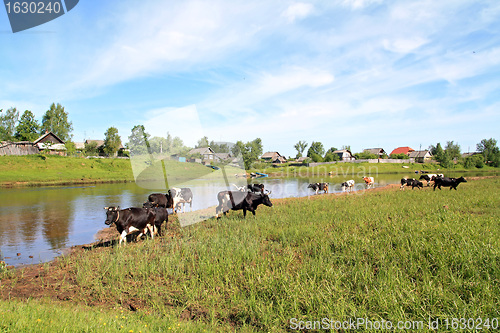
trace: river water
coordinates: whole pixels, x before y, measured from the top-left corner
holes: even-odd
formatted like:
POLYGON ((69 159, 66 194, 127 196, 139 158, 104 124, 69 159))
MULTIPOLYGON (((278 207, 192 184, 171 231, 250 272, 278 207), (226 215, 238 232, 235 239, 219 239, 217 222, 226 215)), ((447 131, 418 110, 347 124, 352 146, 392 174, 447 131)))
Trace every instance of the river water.
MULTIPOLYGON (((106 227, 104 223, 106 215, 103 208, 108 206, 133 207, 141 207, 149 194, 155 191, 142 188, 133 183, 119 183, 117 184, 102 184, 87 186, 10 188, 0 188, 0 260, 4 260, 9 265, 32 264, 49 261, 60 255, 69 247, 93 242, 98 231, 106 227)), ((354 179, 357 183, 355 190, 365 189, 361 177, 355 175, 347 176, 338 177, 292 178, 264 178, 253 180, 253 182, 263 183, 266 189, 272 190, 271 198, 302 197, 315 194, 312 190, 307 188, 309 183, 318 182, 328 182, 332 193, 341 191, 340 183, 348 179, 354 179)), ((193 192, 193 210, 198 210, 217 205, 216 192, 227 189, 224 183, 212 184, 208 187, 204 184, 196 184, 190 187, 193 192)), ((400 182, 401 175, 395 174, 375 175, 375 188, 400 182)), ((474 176, 470 172, 467 176, 474 176)))

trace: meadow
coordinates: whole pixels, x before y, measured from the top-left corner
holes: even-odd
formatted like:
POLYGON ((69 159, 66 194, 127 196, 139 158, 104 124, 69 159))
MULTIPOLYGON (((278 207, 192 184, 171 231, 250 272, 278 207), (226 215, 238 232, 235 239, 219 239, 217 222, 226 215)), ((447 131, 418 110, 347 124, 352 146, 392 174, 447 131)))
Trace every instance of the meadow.
MULTIPOLYGON (((163 237, 142 240, 119 247, 115 243, 101 242, 40 266, 0 271, 0 331, 71 331, 102 332, 240 331, 247 332, 288 331, 325 318, 333 321, 346 321, 361 318, 372 321, 421 322, 427 327, 429 320, 452 324, 453 318, 471 318, 486 331, 494 330, 491 325, 500 319, 500 212, 499 177, 471 180, 460 185, 457 191, 424 189, 400 191, 397 186, 343 195, 323 195, 275 200, 273 208, 259 207, 256 218, 250 215, 243 221, 242 212, 232 212, 218 221, 213 219, 181 229, 175 216, 166 228, 163 237)), ((113 236, 119 236, 115 229, 109 229, 113 236)))

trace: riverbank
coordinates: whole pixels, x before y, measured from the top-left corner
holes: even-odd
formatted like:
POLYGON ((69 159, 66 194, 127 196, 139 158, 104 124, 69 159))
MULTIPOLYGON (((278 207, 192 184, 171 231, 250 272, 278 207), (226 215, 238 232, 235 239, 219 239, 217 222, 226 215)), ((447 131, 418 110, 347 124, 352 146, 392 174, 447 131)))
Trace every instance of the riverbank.
MULTIPOLYGON (((71 185, 103 183, 126 182, 134 181, 134 177, 129 159, 86 158, 43 155, 29 155, 25 156, 0 156, 0 187, 43 186, 71 185)), ((300 166, 269 167, 264 169, 254 169, 247 172, 261 172, 273 177, 287 177, 348 176, 357 175, 361 177, 365 175, 392 174, 400 174, 405 175, 414 174, 423 170, 434 173, 461 172, 465 174, 472 172, 491 173, 500 172, 499 168, 490 167, 467 169, 460 167, 445 169, 436 164, 391 164, 381 163, 377 164, 363 163, 338 163, 312 167, 300 166)), ((205 169, 200 167, 197 172, 202 174, 205 169)), ((179 166, 172 166, 177 173, 179 166)))
POLYGON ((256 217, 249 216, 243 221, 241 211, 232 213, 218 221, 213 219, 182 229, 175 218, 166 226, 164 236, 116 247, 113 240, 118 234, 114 228, 106 229, 112 238, 79 249, 72 254, 49 263, 0 273, 0 327, 17 331, 63 330, 84 331, 176 331, 290 331, 292 318, 305 322, 329 318, 335 321, 364 318, 374 321, 422 321, 460 318, 499 318, 500 286, 500 246, 499 177, 483 179, 471 179, 458 187, 458 191, 425 189, 400 191, 397 186, 348 194, 315 195, 310 197, 273 200, 274 208, 259 207, 256 217))
POLYGON ((444 168, 435 163, 426 163, 422 164, 418 163, 369 163, 365 162, 361 163, 347 163, 339 163, 325 164, 314 166, 290 166, 285 164, 284 166, 277 165, 259 169, 252 169, 247 172, 259 172, 267 174, 271 177, 306 177, 329 176, 333 177, 342 176, 357 175, 363 177, 364 175, 395 174, 421 174, 423 171, 427 173, 442 173, 457 172, 468 173, 472 172, 490 173, 500 172, 500 168, 489 167, 466 169, 460 163, 451 168, 444 168))
POLYGON ((43 186, 102 183, 123 182, 133 181, 134 179, 129 159, 115 159, 67 157, 46 155, 28 155, 26 156, 0 156, 0 187, 39 186, 43 186))

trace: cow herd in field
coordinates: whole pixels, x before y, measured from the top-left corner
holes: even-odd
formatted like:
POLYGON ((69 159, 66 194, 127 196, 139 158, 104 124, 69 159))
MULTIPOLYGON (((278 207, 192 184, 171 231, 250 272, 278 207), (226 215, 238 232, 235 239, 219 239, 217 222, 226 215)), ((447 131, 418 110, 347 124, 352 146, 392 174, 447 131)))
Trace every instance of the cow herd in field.
MULTIPOLYGON (((164 222, 168 222, 168 208, 172 209, 173 213, 185 212, 187 203, 192 208, 193 192, 188 188, 171 188, 166 194, 160 193, 154 193, 149 195, 142 208, 134 207, 123 209, 119 207, 105 207, 106 213, 106 225, 115 224, 120 235, 119 244, 126 240, 127 234, 139 232, 138 237, 150 233, 153 239, 155 234, 161 235, 161 227, 164 222)), ((237 189, 233 191, 220 191, 217 195, 218 205, 215 212, 217 219, 230 210, 242 210, 245 218, 248 210, 254 215, 258 206, 262 204, 272 208, 270 197, 271 192, 264 189, 264 184, 250 184, 246 186, 238 186, 233 184, 237 189)), ((444 187, 457 190, 457 186, 463 182, 467 182, 464 177, 456 178, 445 177, 441 174, 424 174, 418 179, 401 178, 400 191, 408 187, 423 189, 423 184, 421 180, 425 180, 428 187, 433 183, 434 189, 444 187)), ((317 195, 320 190, 328 194, 330 184, 322 182, 309 184, 307 188, 312 189, 317 195)), ((343 192, 352 191, 355 185, 355 180, 348 180, 340 184, 343 192)), ((374 177, 364 177, 365 189, 374 188, 374 177)))

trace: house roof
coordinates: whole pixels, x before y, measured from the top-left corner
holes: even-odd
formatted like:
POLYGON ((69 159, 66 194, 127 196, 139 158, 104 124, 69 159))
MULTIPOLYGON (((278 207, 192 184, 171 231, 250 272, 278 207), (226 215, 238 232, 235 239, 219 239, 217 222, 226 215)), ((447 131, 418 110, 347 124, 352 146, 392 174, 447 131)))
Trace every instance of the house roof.
POLYGON ((32 143, 37 144, 41 142, 45 142, 49 141, 56 144, 64 144, 64 140, 63 142, 58 136, 51 132, 47 132, 41 136, 32 143))
POLYGON ((395 149, 391 152, 391 156, 393 154, 408 154, 408 153, 413 151, 415 150, 409 147, 399 147, 395 149))
POLYGON ((464 153, 463 152, 462 157, 469 157, 474 155, 481 154, 480 152, 466 152, 468 153, 464 153))
POLYGON ((367 149, 364 149, 363 152, 379 155, 379 154, 382 155, 386 153, 383 148, 371 148, 367 149))
POLYGON ((226 160, 231 158, 231 154, 229 153, 215 153, 214 155, 218 158, 222 160, 226 160))
POLYGON ((104 145, 104 140, 97 140, 89 139, 84 142, 87 144, 89 144, 94 142, 98 145, 96 146, 99 147, 103 145, 104 145))
POLYGON ((263 158, 273 158, 276 156, 274 155, 282 156, 282 155, 275 151, 276 152, 267 152, 260 157, 263 158))
POLYGON ((430 152, 427 150, 423 150, 425 151, 412 151, 409 153, 409 157, 412 158, 421 158, 430 157, 432 156, 430 152))
POLYGON ((188 154, 202 154, 200 155, 207 154, 213 154, 215 153, 212 148, 208 147, 203 147, 201 148, 195 148, 188 152, 188 154))
POLYGON ((351 151, 344 149, 342 150, 337 150, 332 152, 336 154, 343 153, 350 153, 348 154, 352 156, 352 155, 351 151))

